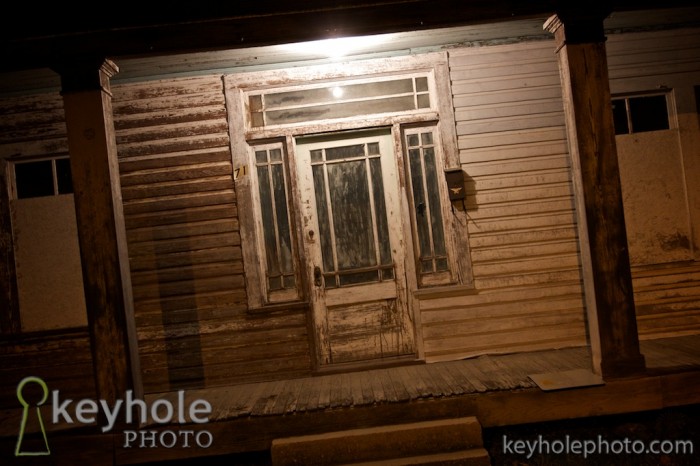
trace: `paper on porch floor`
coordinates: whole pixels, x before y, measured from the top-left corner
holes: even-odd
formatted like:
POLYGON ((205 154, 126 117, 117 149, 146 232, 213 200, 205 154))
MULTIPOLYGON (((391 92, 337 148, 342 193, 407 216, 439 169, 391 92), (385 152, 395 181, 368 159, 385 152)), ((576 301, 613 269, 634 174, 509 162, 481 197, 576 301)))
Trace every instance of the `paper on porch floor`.
POLYGON ((604 381, 601 377, 586 369, 576 369, 572 370, 528 375, 543 391, 548 391, 591 386, 604 385, 604 381))

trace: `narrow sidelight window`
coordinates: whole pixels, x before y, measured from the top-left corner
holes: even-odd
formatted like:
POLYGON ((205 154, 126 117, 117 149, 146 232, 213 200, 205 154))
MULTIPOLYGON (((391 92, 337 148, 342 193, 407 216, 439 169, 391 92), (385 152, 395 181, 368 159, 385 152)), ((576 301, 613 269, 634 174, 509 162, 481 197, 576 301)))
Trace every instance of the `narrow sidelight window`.
POLYGON ((409 176, 413 207, 413 226, 416 235, 417 269, 422 284, 436 279, 441 281, 441 277, 448 277, 450 268, 446 244, 443 207, 439 186, 445 181, 438 173, 442 174, 442 168, 437 153, 436 137, 435 132, 432 128, 419 128, 405 131, 405 143, 409 176))
POLYGON ((265 146, 259 146, 254 149, 254 154, 258 186, 259 206, 259 212, 266 270, 265 274, 268 294, 268 298, 273 301, 275 297, 287 297, 285 291, 292 290, 291 297, 296 297, 296 279, 294 263, 294 251, 290 218, 288 207, 288 184, 284 161, 284 151, 281 143, 265 146))

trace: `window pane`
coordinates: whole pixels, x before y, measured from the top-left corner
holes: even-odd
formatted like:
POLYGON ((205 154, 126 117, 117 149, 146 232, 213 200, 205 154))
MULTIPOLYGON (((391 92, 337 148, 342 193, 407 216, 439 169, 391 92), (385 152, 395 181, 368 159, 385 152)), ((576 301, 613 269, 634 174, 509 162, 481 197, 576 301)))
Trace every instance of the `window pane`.
POLYGON ((29 198, 43 196, 50 196, 54 195, 54 184, 52 164, 52 160, 45 160, 43 161, 19 163, 15 164, 15 175, 17 194, 18 199, 29 198))
POLYGON ((410 173, 411 187, 415 212, 413 217, 417 234, 418 268, 421 274, 432 274, 438 272, 448 271, 447 251, 442 212, 442 202, 440 196, 439 184, 442 180, 438 175, 438 162, 434 144, 434 132, 426 131, 416 134, 407 134, 406 139, 409 146, 408 155, 408 165, 410 173))
POLYGON ((417 96, 417 108, 421 109, 426 108, 430 108, 430 99, 428 94, 421 94, 417 96))
POLYGON ((414 97, 412 95, 396 97, 384 98, 373 100, 340 103, 334 104, 325 104, 299 108, 270 111, 266 112, 266 123, 269 125, 286 124, 325 119, 340 118, 362 115, 397 112, 413 110, 415 106, 414 101, 414 97))
POLYGON ((292 246, 291 234, 287 204, 283 165, 279 163, 271 166, 271 170, 273 185, 277 228, 278 232, 279 250, 279 259, 280 273, 287 274, 293 273, 292 246))
POLYGON ((339 275, 340 286, 345 286, 363 283, 366 283, 379 281, 378 271, 372 271, 370 272, 359 272, 347 274, 343 274, 339 275))
POLYGON ((431 104, 429 83, 427 77, 404 77, 385 80, 353 83, 333 82, 325 84, 321 87, 309 87, 292 90, 272 90, 263 95, 249 95, 248 108, 252 129, 270 125, 279 125, 375 114, 404 112, 430 108, 431 104))
POLYGON ((271 149, 270 152, 270 161, 273 162, 280 162, 282 159, 281 153, 281 149, 271 149))
POLYGON ((427 92, 428 90, 428 80, 425 76, 420 78, 416 78, 415 80, 416 84, 416 91, 419 92, 427 92))
MULTIPOLYGON (((312 166, 317 216, 318 216, 319 230, 318 234, 321 245, 323 263, 323 267, 326 272, 335 271, 332 240, 329 214, 327 206, 327 196, 326 192, 324 171, 325 167, 322 165, 312 166)), ((326 279, 326 285, 327 287, 330 279, 326 279)))
POLYGON ((327 165, 334 232, 338 266, 338 270, 345 270, 376 265, 376 260, 367 173, 364 160, 327 165))
POLYGON ((393 269, 383 269, 382 272, 382 280, 393 280, 394 278, 394 273, 393 269))
POLYGON ((249 107, 251 112, 258 112, 262 110, 262 96, 260 95, 253 95, 249 97, 249 107))
POLYGON ((419 149, 413 149, 409 151, 409 165, 415 213, 415 218, 420 256, 430 255, 430 244, 429 221, 423 182, 424 181, 421 157, 421 153, 419 149))
POLYGON ((361 144, 357 144, 359 145, 346 146, 326 149, 326 160, 339 160, 349 158, 363 157, 365 155, 364 150, 365 145, 361 144))
POLYGON ((55 160, 58 194, 64 194, 73 193, 72 177, 71 174, 70 159, 66 158, 61 159, 57 159, 55 160))
POLYGON ((626 99, 614 99, 612 101, 613 121, 614 119, 615 134, 628 134, 629 132, 627 114, 626 103, 626 99))
POLYGON ((629 99, 630 112, 631 116, 633 132, 640 132, 669 129, 668 115, 665 95, 659 95, 655 96, 635 97, 629 99))
POLYGON ((255 112, 257 113, 251 113, 251 123, 252 127, 260 127, 264 126, 264 121, 263 114, 259 112, 255 112))
POLYGON ((256 162, 259 163, 267 163, 267 151, 262 150, 264 151, 257 151, 255 152, 256 162))
POLYGON ((287 200, 287 194, 282 152, 281 148, 271 148, 267 150, 255 150, 255 156, 257 167, 259 197, 266 265, 266 272, 268 283, 268 291, 274 291, 295 288, 293 249, 290 221, 287 200))
POLYGON ((278 258, 278 253, 276 232, 273 207, 274 203, 273 198, 272 187, 270 181, 269 167, 266 165, 257 167, 260 201, 260 206, 262 219, 264 240, 268 276, 280 276, 280 270, 278 258))
POLYGON ((319 162, 323 160, 323 150, 319 149, 315 149, 317 150, 312 150, 310 154, 311 156, 311 161, 314 162, 319 162))
POLYGON ((380 260, 381 264, 388 264, 392 263, 391 253, 389 241, 389 232, 385 200, 381 167, 381 163, 379 158, 372 158, 370 162, 371 173, 375 211, 379 243, 380 260))
POLYGON ((446 258, 441 258, 436 260, 436 271, 447 271, 448 269, 448 262, 446 258))
POLYGON ((438 186, 438 182, 434 149, 432 148, 426 148, 424 151, 424 157, 426 184, 430 208, 431 223, 433 244, 433 253, 436 255, 445 255, 445 242, 444 238, 442 217, 438 186))
POLYGON ((401 80, 382 81, 370 83, 339 85, 333 84, 327 87, 265 94, 265 102, 267 110, 283 107, 290 107, 314 104, 330 103, 338 99, 348 100, 387 96, 409 93, 413 94, 413 87, 411 79, 399 79, 401 80))
POLYGON ((268 278, 268 282, 269 290, 271 291, 275 291, 283 289, 282 281, 282 277, 280 276, 276 276, 272 277, 272 276, 268 278))

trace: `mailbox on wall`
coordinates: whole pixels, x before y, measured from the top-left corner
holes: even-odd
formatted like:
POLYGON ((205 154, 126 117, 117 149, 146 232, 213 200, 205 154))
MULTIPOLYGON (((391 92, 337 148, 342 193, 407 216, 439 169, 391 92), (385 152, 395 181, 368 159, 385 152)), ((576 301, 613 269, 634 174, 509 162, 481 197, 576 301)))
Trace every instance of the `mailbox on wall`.
POLYGON ((451 168, 445 170, 445 175, 448 188, 449 198, 452 201, 463 201, 466 197, 464 182, 464 173, 461 168, 451 168))

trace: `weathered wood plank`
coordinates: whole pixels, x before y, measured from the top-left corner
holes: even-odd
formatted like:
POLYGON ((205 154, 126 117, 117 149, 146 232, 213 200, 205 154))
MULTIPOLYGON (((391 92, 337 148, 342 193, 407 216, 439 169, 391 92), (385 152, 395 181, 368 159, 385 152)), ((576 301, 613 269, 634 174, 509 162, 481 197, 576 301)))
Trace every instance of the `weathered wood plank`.
POLYGON ((225 163, 229 161, 231 157, 229 148, 214 147, 195 152, 169 154, 151 157, 124 159, 119 159, 120 177, 124 185, 124 179, 137 174, 142 171, 146 172, 153 171, 157 171, 164 168, 168 171, 184 166, 191 166, 221 163, 225 163))
POLYGON ((238 231, 238 222, 236 218, 221 218, 212 220, 152 227, 137 229, 132 228, 127 231, 127 239, 133 243, 167 240, 224 233, 238 231))
POLYGON ((452 357, 468 357, 486 354, 495 354, 509 352, 533 351, 556 347, 578 346, 586 343, 586 335, 582 324, 565 326, 561 325, 549 327, 537 328, 538 332, 546 333, 546 337, 541 338, 534 343, 531 337, 532 333, 531 329, 516 331, 471 335, 466 341, 464 337, 452 338, 445 337, 435 340, 425 340, 426 360, 431 361, 448 360, 452 357))
POLYGON ((220 105, 207 106, 207 102, 202 102, 202 106, 193 106, 199 103, 198 101, 189 102, 193 107, 181 110, 175 110, 153 111, 149 113, 141 113, 130 115, 121 114, 119 118, 115 120, 115 128, 120 136, 122 131, 124 132, 148 126, 163 125, 171 125, 194 124, 204 121, 225 119, 226 113, 224 106, 220 105))
POLYGON ((236 201, 236 193, 231 189, 202 193, 195 195, 190 194, 177 196, 164 196, 160 198, 125 202, 124 205, 124 213, 128 216, 135 214, 151 212, 149 213, 178 210, 195 207, 201 207, 217 205, 233 205, 236 201))
POLYGON ((580 267, 569 269, 564 269, 552 271, 536 272, 503 276, 492 276, 475 279, 475 282, 480 289, 494 289, 524 286, 540 286, 549 283, 579 281, 581 278, 580 267))
MULTIPOLYGON (((185 139, 214 138, 226 133, 229 129, 225 118, 220 117, 215 120, 208 120, 192 122, 178 123, 171 123, 164 126, 158 125, 137 127, 132 129, 124 129, 117 132, 116 137, 117 143, 121 149, 119 154, 131 153, 135 152, 138 145, 149 146, 153 147, 167 144, 173 141, 180 141, 185 139)), ((213 144, 217 146, 225 147, 225 144, 213 144)))
POLYGON ((222 86, 221 75, 211 75, 149 81, 142 83, 129 83, 115 84, 113 88, 114 98, 115 104, 133 100, 158 99, 170 96, 174 97, 191 95, 192 94, 202 94, 217 93, 221 94, 222 90, 222 86))

